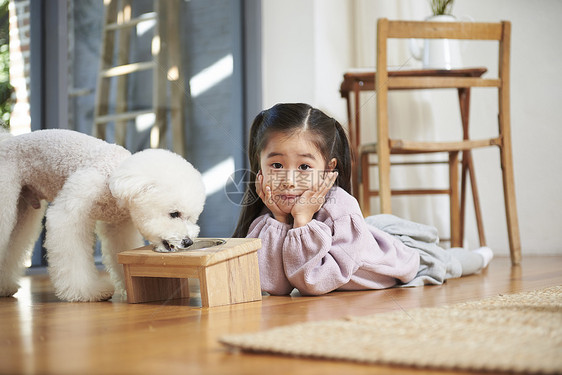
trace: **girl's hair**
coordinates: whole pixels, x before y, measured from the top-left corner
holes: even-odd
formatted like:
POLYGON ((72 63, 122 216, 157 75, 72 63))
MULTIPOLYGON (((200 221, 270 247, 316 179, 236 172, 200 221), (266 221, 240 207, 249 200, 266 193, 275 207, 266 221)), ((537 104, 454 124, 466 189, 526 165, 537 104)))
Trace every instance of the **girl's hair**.
POLYGON ((242 210, 233 237, 245 237, 253 220, 259 216, 264 208, 264 204, 255 191, 255 184, 256 176, 260 169, 260 155, 272 134, 281 132, 289 135, 301 131, 305 131, 312 135, 312 141, 327 162, 333 158, 337 160, 336 168, 339 173, 335 184, 350 194, 351 186, 351 152, 345 131, 339 122, 307 104, 297 103, 278 104, 267 110, 263 111, 256 116, 251 126, 248 153, 251 172, 242 203, 242 210))

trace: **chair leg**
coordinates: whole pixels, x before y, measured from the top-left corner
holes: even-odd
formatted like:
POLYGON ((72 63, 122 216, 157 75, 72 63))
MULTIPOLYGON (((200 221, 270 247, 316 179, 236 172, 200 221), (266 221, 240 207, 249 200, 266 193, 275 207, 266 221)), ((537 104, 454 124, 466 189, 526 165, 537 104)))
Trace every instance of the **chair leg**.
POLYGON ((384 148, 386 151, 381 152, 383 149, 383 147, 379 147, 377 154, 378 159, 379 181, 379 186, 380 210, 382 214, 392 214, 391 201, 390 173, 390 158, 389 154, 388 147, 384 148))
MULTIPOLYGON (((465 217, 466 199, 466 179, 468 167, 468 152, 463 152, 462 156, 461 183, 461 191, 460 214, 460 238, 461 242, 464 242, 465 217)), ((469 126, 470 88, 458 88, 458 93, 459 103, 463 133, 463 139, 469 139, 469 126)))
POLYGON ((510 112, 510 64, 509 59, 511 47, 511 23, 507 21, 502 21, 502 38, 500 39, 499 58, 499 68, 498 75, 502 83, 499 87, 498 91, 499 107, 498 121, 499 129, 499 134, 502 139, 502 143, 500 149, 503 184, 508 234, 512 264, 517 266, 521 261, 521 246, 516 206, 513 165, 511 143, 510 112))
POLYGON ((479 196, 476 180, 473 161, 471 152, 467 151, 467 166, 471 183, 471 187, 473 198, 474 207, 476 220, 480 246, 486 246, 486 242, 483 224, 483 220, 481 211, 480 207, 479 196))
POLYGON ((466 205, 466 182, 468 170, 468 162, 467 151, 464 151, 462 155, 461 170, 461 176, 460 199, 460 239, 462 243, 464 243, 465 233, 465 227, 466 205))
POLYGON ((460 224, 459 192, 458 166, 459 158, 459 151, 449 152, 449 173, 450 195, 450 213, 451 247, 462 247, 460 224))
POLYGON ((361 182, 362 190, 361 188, 360 206, 362 210, 364 216, 366 217, 371 215, 370 200, 370 196, 369 194, 370 190, 369 165, 369 153, 364 152, 360 155, 361 171, 361 182))
POLYGON ((376 69, 375 82, 375 89, 377 93, 376 100, 377 147, 379 186, 380 212, 384 214, 392 214, 391 199, 390 172, 390 151, 388 121, 388 82, 387 59, 387 50, 388 22, 383 19, 379 19, 377 23, 376 69))
MULTIPOLYGON (((355 103, 354 105, 355 111, 352 118, 351 113, 350 101, 348 99, 348 117, 350 120, 349 126, 350 132, 350 144, 352 151, 354 157, 358 156, 360 143, 361 143, 360 136, 360 129, 359 125, 361 121, 360 101, 360 97, 358 84, 354 84, 354 99, 355 103)), ((359 196, 360 188, 359 171, 358 173, 359 165, 358 167, 359 160, 352 160, 352 190, 353 194, 357 199, 359 196)))
MULTIPOLYGON (((463 153, 461 181, 461 199, 460 226, 461 230, 460 237, 461 243, 464 239, 465 218, 466 198, 466 177, 468 172, 470 176, 471 186, 478 233, 480 246, 485 246, 486 242, 484 232, 483 223, 478 194, 473 162, 471 151, 468 150, 463 153)), ((463 130, 463 139, 469 139, 469 129, 470 99, 471 93, 470 88, 458 88, 458 94, 460 111, 463 130)))
POLYGON ((510 147, 505 147, 505 143, 500 149, 501 155, 502 174, 505 205, 508 235, 512 265, 518 265, 521 261, 521 247, 516 204, 514 177, 513 165, 511 151, 510 147))

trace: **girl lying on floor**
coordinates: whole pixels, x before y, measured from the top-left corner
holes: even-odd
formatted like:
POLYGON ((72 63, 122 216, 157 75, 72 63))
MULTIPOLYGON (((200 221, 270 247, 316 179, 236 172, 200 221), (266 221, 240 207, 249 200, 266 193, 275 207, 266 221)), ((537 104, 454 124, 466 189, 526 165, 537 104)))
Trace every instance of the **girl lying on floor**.
POLYGON ((244 204, 233 237, 261 238, 262 246, 258 253, 261 286, 263 291, 276 295, 287 295, 296 287, 302 295, 320 295, 335 290, 358 290, 443 283, 447 279, 476 273, 487 266, 494 254, 487 246, 471 251, 460 248, 445 250, 438 246, 438 236, 435 228, 401 219, 391 215, 377 215, 364 218, 355 198, 350 195, 351 155, 348 141, 344 130, 338 122, 321 111, 306 104, 279 104, 262 112, 255 118, 250 131, 249 158, 254 179, 245 192, 244 204))

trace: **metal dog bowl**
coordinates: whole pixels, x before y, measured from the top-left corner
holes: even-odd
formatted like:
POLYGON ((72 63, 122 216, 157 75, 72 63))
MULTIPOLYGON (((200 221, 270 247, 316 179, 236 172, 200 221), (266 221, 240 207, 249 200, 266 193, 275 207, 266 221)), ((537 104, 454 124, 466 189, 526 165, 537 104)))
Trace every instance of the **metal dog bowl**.
POLYGON ((193 244, 188 247, 185 249, 178 250, 181 251, 186 251, 199 250, 208 248, 224 244, 226 241, 222 239, 196 239, 193 244))
POLYGON ((163 251, 157 250, 156 246, 153 247, 153 251, 163 253, 173 253, 189 251, 196 250, 203 250, 226 243, 226 241, 222 239, 203 238, 205 239, 198 239, 194 240, 193 244, 188 247, 183 249, 169 245, 168 246, 172 250, 163 251))

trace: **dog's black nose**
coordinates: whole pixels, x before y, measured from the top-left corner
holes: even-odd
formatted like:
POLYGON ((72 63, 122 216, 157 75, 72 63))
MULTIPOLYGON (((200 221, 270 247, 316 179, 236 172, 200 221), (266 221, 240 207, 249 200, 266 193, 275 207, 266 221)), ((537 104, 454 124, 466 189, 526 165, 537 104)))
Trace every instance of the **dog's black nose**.
POLYGON ((186 248, 192 245, 193 243, 193 241, 189 238, 184 238, 181 243, 183 248, 186 248))

